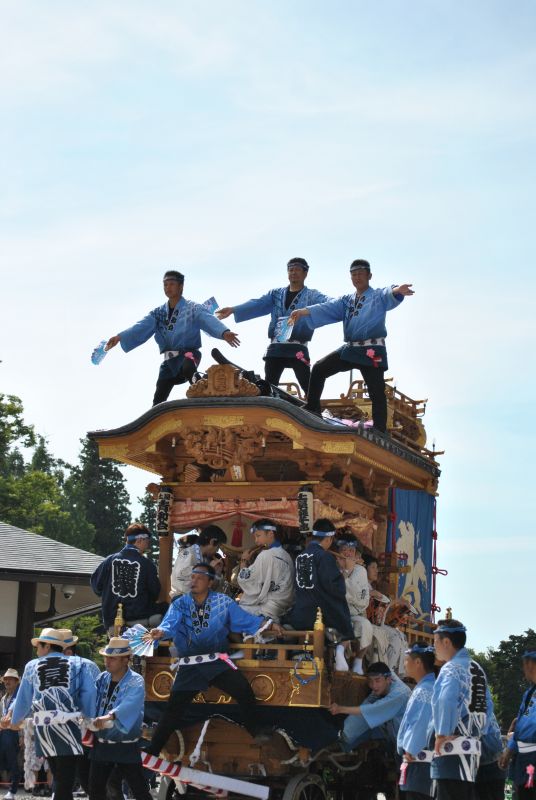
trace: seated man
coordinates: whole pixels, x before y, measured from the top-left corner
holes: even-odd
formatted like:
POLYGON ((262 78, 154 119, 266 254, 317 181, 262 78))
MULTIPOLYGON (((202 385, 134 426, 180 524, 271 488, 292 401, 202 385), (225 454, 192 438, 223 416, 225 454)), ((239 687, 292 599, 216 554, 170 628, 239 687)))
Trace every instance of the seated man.
POLYGON ((201 330, 216 338, 223 339, 234 348, 240 345, 238 337, 228 329, 203 306, 183 297, 184 275, 177 271, 171 270, 164 274, 163 282, 164 292, 168 300, 164 305, 154 309, 139 322, 109 339, 106 346, 108 350, 120 343, 123 350, 128 352, 144 343, 153 335, 164 359, 160 369, 153 401, 153 405, 166 401, 174 385, 191 381, 201 359, 201 330))
POLYGON ((407 625, 411 616, 418 617, 418 612, 407 599, 402 597, 392 603, 387 613, 386 618, 385 632, 388 640, 387 655, 387 662, 390 668, 393 670, 401 677, 405 677, 405 655, 409 645, 405 634, 400 628, 407 625))
POLYGON ((384 739, 389 745, 396 746, 398 730, 411 692, 408 686, 393 673, 385 663, 377 662, 368 667, 366 674, 371 692, 360 706, 344 706, 334 703, 330 707, 331 714, 348 714, 340 737, 343 749, 348 752, 358 744, 373 739, 384 739))
POLYGON ((344 344, 337 350, 329 354, 314 365, 311 374, 306 408, 319 415, 321 411, 320 400, 326 379, 338 373, 359 369, 366 384, 372 406, 373 424, 378 431, 386 432, 387 406, 384 375, 387 368, 387 356, 385 341, 387 334, 385 320, 387 311, 396 308, 406 297, 414 294, 410 283, 378 289, 368 286, 372 276, 368 260, 356 259, 350 265, 350 274, 355 292, 327 302, 300 309, 293 310, 289 322, 295 324, 305 316, 313 329, 342 320, 344 333, 344 344))
POLYGON ((228 540, 225 533, 218 525, 210 525, 200 530, 197 536, 188 536, 186 545, 179 544, 177 556, 171 573, 171 589, 170 593, 171 599, 190 592, 192 570, 195 564, 200 563, 211 564, 215 567, 212 562, 218 550, 228 540))
POLYGON ((91 577, 91 586, 96 595, 102 598, 102 617, 105 628, 112 634, 114 621, 119 603, 123 604, 123 615, 126 623, 130 625, 140 622, 146 625, 156 625, 168 605, 156 603, 161 588, 155 564, 144 556, 151 544, 151 533, 142 523, 133 523, 125 530, 126 544, 122 550, 107 557, 97 568, 91 577))
POLYGON ((353 672, 362 675, 364 670, 362 662, 366 651, 372 642, 372 625, 365 615, 369 604, 370 593, 367 572, 358 555, 358 542, 350 533, 335 539, 335 545, 338 551, 339 565, 345 580, 346 590, 346 598, 350 612, 354 635, 359 642, 358 650, 352 668, 353 672))
POLYGON ((376 588, 378 581, 378 559, 374 556, 370 554, 363 554, 363 560, 368 576, 370 597, 369 606, 367 610, 367 617, 370 621, 372 626, 372 642, 367 657, 367 662, 372 663, 378 661, 387 663, 388 659, 388 649, 389 641, 387 635, 385 623, 385 619, 390 603, 389 597, 383 594, 376 588))
POLYGON ((335 668, 340 671, 348 671, 348 665, 345 658, 343 641, 349 641, 354 638, 354 634, 347 601, 345 581, 337 564, 334 554, 328 552, 334 540, 336 529, 329 519, 319 519, 313 523, 312 537, 305 550, 297 556, 295 566, 295 603, 282 621, 297 630, 313 630, 318 608, 322 611, 324 626, 335 629, 338 641, 335 653, 335 668))
MULTIPOLYGON (((191 592, 174 599, 165 617, 158 627, 151 630, 147 637, 156 640, 172 638, 179 656, 179 665, 168 703, 149 744, 145 749, 147 753, 158 756, 173 731, 180 726, 184 712, 199 691, 204 691, 210 686, 216 686, 236 700, 242 712, 246 729, 254 736, 261 736, 261 730, 256 718, 256 700, 249 683, 243 673, 234 666, 227 653, 229 633, 244 633, 254 637, 265 621, 242 610, 236 602, 226 595, 212 591, 212 585, 215 575, 214 569, 209 565, 201 563, 194 567, 191 577, 191 592)), ((280 627, 271 626, 280 633, 280 627)))
POLYGON ((302 258, 292 258, 287 265, 289 286, 272 290, 258 299, 253 299, 239 305, 223 308, 216 312, 218 319, 224 319, 233 313, 236 323, 271 314, 268 335, 271 341, 264 357, 265 365, 265 380, 277 386, 284 368, 292 368, 303 391, 307 393, 310 374, 310 366, 308 344, 314 332, 307 319, 300 322, 293 327, 290 338, 286 339, 281 329, 281 322, 286 320, 292 310, 327 301, 328 297, 316 290, 305 287, 305 281, 309 268, 306 260, 302 258))
POLYGON ((291 605, 294 593, 294 564, 289 554, 285 551, 277 537, 277 526, 271 519, 260 519, 251 526, 256 546, 262 548, 254 563, 250 565, 252 551, 244 551, 240 561, 240 571, 236 580, 243 592, 239 601, 240 607, 252 614, 259 615, 278 621, 291 605))

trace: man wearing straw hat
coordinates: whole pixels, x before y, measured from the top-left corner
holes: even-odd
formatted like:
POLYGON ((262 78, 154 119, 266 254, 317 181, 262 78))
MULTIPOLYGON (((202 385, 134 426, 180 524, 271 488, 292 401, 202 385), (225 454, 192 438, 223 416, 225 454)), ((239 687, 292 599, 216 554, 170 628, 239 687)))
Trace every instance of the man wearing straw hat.
POLYGON ((91 764, 89 783, 89 800, 103 800, 106 796, 106 785, 114 768, 128 784, 136 800, 152 800, 141 762, 139 743, 143 718, 145 692, 143 677, 129 669, 131 650, 129 641, 120 637, 112 637, 107 645, 98 652, 104 656, 106 669, 97 678, 96 717, 92 725, 96 728, 93 749, 90 756, 91 764))
MULTIPOLYGON (((3 800, 13 800, 17 792, 19 780, 18 756, 19 750, 19 734, 14 730, 0 730, 0 772, 5 771, 10 775, 10 787, 3 800)), ((0 719, 7 718, 19 690, 20 678, 16 669, 8 668, 1 679, 5 688, 5 692, 0 701, 0 719)))
POLYGON ((55 800, 71 800, 78 759, 82 753, 81 732, 77 716, 92 716, 94 712, 96 689, 86 662, 77 656, 68 657, 64 655, 65 643, 63 633, 53 628, 44 628, 40 635, 30 640, 37 651, 37 657, 26 664, 16 701, 1 726, 18 726, 31 712, 34 721, 36 754, 47 759, 55 781, 55 800))

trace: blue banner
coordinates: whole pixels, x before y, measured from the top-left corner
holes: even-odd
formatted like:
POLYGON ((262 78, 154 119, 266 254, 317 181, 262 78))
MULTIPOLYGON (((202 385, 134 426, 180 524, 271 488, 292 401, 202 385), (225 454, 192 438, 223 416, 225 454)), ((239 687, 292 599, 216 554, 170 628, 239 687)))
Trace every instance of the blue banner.
POLYGON ((422 615, 429 614, 431 610, 433 539, 435 497, 423 491, 391 489, 389 493, 389 518, 387 530, 386 552, 395 552, 407 555, 407 561, 402 560, 401 563, 410 567, 410 571, 399 576, 398 595, 407 597, 422 615))

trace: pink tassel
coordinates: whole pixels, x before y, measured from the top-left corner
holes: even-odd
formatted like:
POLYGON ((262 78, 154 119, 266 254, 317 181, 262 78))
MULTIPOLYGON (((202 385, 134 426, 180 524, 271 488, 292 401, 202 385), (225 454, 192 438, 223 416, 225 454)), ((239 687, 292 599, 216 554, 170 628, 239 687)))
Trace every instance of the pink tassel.
POLYGON ((398 782, 400 786, 404 786, 406 783, 406 775, 409 764, 405 761, 403 761, 400 767, 400 775, 399 782, 398 782))
POLYGON ((527 781, 524 788, 530 789, 534 787, 534 780, 535 766, 533 765, 527 765, 526 770, 528 777, 527 781))
POLYGON ((296 354, 296 358, 301 361, 308 366, 310 365, 310 360, 306 359, 304 355, 303 351, 298 351, 296 354))

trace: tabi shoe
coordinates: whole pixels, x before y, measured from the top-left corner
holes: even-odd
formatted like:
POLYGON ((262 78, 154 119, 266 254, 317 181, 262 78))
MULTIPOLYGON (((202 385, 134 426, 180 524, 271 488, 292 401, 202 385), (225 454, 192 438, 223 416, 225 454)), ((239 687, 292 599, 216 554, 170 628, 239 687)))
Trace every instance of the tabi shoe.
POLYGON ((16 795, 14 794, 9 790, 4 796, 4 800, 16 800, 16 795))

